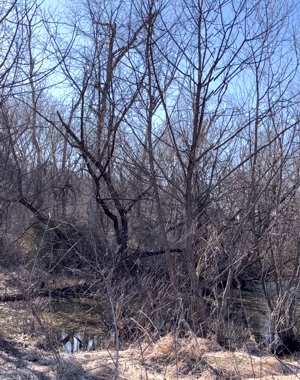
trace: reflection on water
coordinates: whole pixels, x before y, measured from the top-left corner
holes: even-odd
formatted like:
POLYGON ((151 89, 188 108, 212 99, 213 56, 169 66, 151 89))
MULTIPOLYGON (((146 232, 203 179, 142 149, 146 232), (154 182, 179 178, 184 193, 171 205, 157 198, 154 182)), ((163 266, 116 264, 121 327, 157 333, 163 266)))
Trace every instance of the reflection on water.
POLYGON ((241 291, 236 290, 233 295, 233 301, 231 306, 229 309, 231 310, 232 316, 240 316, 241 320, 237 319, 240 323, 244 318, 245 322, 245 328, 250 328, 254 335, 259 341, 264 340, 268 340, 270 336, 270 311, 262 293, 259 288, 255 288, 250 291, 241 291))
POLYGON ((94 350, 99 347, 98 343, 99 337, 97 334, 92 335, 92 336, 79 331, 73 334, 69 334, 64 330, 63 329, 60 333, 60 338, 59 340, 61 344, 62 350, 63 352, 70 353, 74 353, 80 350, 86 351, 90 351, 94 350))
POLYGON ((272 344, 271 343, 272 339, 271 322, 271 313, 269 308, 267 306, 267 312, 265 316, 262 320, 262 324, 261 331, 262 339, 266 345, 272 344))
POLYGON ((98 343, 98 337, 99 336, 95 335, 93 337, 88 339, 87 350, 87 351, 91 351, 93 350, 97 347, 98 343))
MULTIPOLYGON (((54 300, 43 298, 34 300, 34 304, 29 305, 24 301, 0 304, 0 329, 8 335, 14 336, 18 334, 23 335, 41 337, 45 337, 46 343, 45 330, 49 335, 50 340, 64 352, 73 353, 79 351, 89 351, 107 348, 114 344, 114 338, 113 331, 109 331, 109 311, 103 300, 70 298, 66 299, 54 300), (39 316, 42 326, 38 323, 36 318, 33 317, 31 307, 35 309, 35 314, 39 316)), ((239 292, 238 289, 232 293, 232 298, 229 302, 228 309, 228 320, 235 325, 245 329, 250 328, 254 335, 259 341, 264 340, 267 342, 271 335, 270 326, 270 312, 260 289, 256 288, 246 291, 239 292)))
POLYGON ((70 299, 66 300, 61 300, 53 305, 52 311, 56 318, 55 323, 58 333, 58 341, 61 347, 64 352, 73 353, 80 350, 85 351, 90 351, 100 349, 104 341, 107 334, 107 326, 104 325, 102 316, 104 307, 102 302, 100 300, 82 299, 70 299))
POLYGON ((103 348, 99 343, 100 337, 97 333, 92 335, 82 332, 78 331, 73 334, 69 334, 63 329, 60 333, 59 339, 61 346, 62 351, 67 353, 72 354, 80 350, 83 351, 92 351, 98 348, 103 348))
MULTIPOLYGON (((272 329, 271 323, 272 319, 271 311, 268 306, 263 294, 262 289, 259 285, 249 290, 244 290, 240 292, 238 290, 233 293, 233 301, 229 308, 232 317, 239 316, 236 320, 240 326, 243 319, 246 321, 245 328, 249 328, 255 337, 257 342, 259 342, 268 347, 273 342, 275 346, 279 345, 280 338, 272 329)), ((276 300, 276 296, 277 296, 275 283, 269 283, 267 287, 270 297, 276 300)), ((297 321, 294 326, 295 330, 300 331, 300 320, 297 321)), ((300 294, 298 293, 295 298, 299 300, 300 294)), ((300 306, 297 309, 298 316, 300 312, 300 306)))
POLYGON ((73 353, 80 350, 85 351, 90 351, 107 347, 112 342, 108 338, 107 322, 103 320, 102 314, 105 307, 102 300, 86 299, 68 299, 52 300, 47 298, 35 299, 31 305, 24 301, 0 303, 0 330, 5 332, 6 336, 19 336, 26 339, 29 337, 38 337, 42 345, 46 347, 49 341, 64 352, 73 353), (39 322, 32 314, 33 307, 35 313, 39 318, 39 322))

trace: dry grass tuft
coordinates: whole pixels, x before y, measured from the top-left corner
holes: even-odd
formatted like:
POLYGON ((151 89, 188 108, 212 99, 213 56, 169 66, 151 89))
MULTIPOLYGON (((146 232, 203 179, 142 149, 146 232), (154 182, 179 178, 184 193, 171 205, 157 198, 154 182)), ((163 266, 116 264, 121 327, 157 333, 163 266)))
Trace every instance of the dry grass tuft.
POLYGON ((154 346, 151 351, 151 356, 154 357, 167 356, 171 359, 189 356, 190 358, 197 359, 201 358, 205 352, 215 352, 222 351, 222 348, 217 342, 206 339, 196 337, 191 335, 189 338, 179 338, 173 334, 169 334, 159 340, 154 346))
POLYGON ((166 367, 165 379, 180 378, 213 380, 222 379, 264 379, 268 377, 274 379, 281 378, 286 380, 300 378, 296 376, 300 368, 294 365, 290 365, 271 356, 263 356, 259 357, 250 355, 246 352, 232 352, 224 351, 216 342, 206 339, 192 337, 181 339, 171 334, 169 334, 158 341, 154 346, 148 348, 143 352, 150 367, 155 368, 159 373, 159 368, 166 367))
POLYGON ((217 353, 206 353, 204 356, 205 361, 209 364, 210 367, 218 371, 228 371, 228 367, 240 379, 251 379, 249 378, 261 379, 267 376, 271 376, 271 378, 277 378, 278 375, 288 375, 295 374, 300 368, 289 366, 284 362, 278 360, 277 358, 269 356, 264 356, 260 357, 252 356, 246 353, 238 352, 233 353, 229 352, 221 352, 217 353))
POLYGON ((57 380, 84 380, 86 377, 86 373, 82 365, 82 364, 75 360, 76 359, 71 357, 61 361, 57 366, 56 369, 57 376, 57 380))
MULTIPOLYGON (((245 352, 230 352, 222 350, 217 344, 212 341, 191 336, 187 338, 178 338, 172 333, 160 339, 156 344, 135 347, 119 352, 119 380, 227 380, 293 380, 300 379, 300 367, 297 362, 282 361, 271 356, 252 356, 245 352)), ((56 364, 55 358, 46 357, 46 352, 32 351, 30 347, 19 357, 14 357, 0 352, 0 380, 11 379, 37 380, 41 378, 46 378, 50 380, 113 380, 116 373, 115 368, 115 351, 80 352, 75 354, 60 354, 61 365, 56 364), (21 368, 17 368, 21 361, 23 363, 21 368)))

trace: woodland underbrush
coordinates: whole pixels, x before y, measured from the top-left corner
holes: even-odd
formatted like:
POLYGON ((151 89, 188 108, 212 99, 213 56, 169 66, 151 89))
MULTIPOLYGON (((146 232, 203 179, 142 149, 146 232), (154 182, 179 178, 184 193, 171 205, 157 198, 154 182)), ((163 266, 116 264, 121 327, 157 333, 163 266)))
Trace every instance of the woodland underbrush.
MULTIPOLYGON (((151 256, 140 259, 123 261, 116 256, 111 257, 106 254, 104 241, 96 239, 91 230, 66 226, 64 232, 70 242, 81 242, 80 250, 75 249, 75 243, 69 248, 57 238, 53 232, 36 227, 28 230, 14 245, 3 242, 0 276, 1 326, 3 343, 0 348, 5 376, 0 378, 49 379, 67 380, 72 379, 158 379, 246 379, 297 378, 299 372, 297 355, 300 349, 296 340, 296 348, 290 353, 284 342, 280 343, 281 351, 272 349, 270 340, 267 343, 261 327, 253 322, 258 311, 268 323, 267 304, 256 284, 237 277, 231 282, 227 281, 226 274, 203 273, 198 279, 200 296, 205 306, 205 317, 201 320, 195 311, 190 279, 183 259, 178 255, 177 262, 176 284, 171 282, 164 255, 151 256), (95 338, 92 348, 85 338, 77 338, 82 333, 95 338), (64 352, 64 343, 71 343, 73 353, 64 352), (12 260, 8 260, 8 251, 12 260), (75 338, 79 343, 74 345, 75 338)), ((296 323, 292 334, 298 339, 296 323)))

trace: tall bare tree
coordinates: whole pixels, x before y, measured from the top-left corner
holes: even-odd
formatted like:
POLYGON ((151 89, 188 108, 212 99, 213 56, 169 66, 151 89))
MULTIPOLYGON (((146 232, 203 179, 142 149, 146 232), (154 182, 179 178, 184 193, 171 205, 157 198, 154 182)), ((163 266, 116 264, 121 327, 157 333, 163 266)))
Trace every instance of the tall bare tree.
MULTIPOLYGON (((10 161, 17 170, 18 195, 16 199, 45 224, 49 223, 49 210, 55 209, 57 220, 51 218, 51 226, 65 242, 67 250, 76 245, 78 255, 82 257, 79 241, 73 242, 60 227, 70 216, 70 202, 76 204, 79 199, 88 211, 87 221, 95 221, 106 241, 110 258, 130 271, 136 258, 163 256, 174 297, 178 300, 185 298, 183 313, 195 331, 200 331, 207 319, 206 306, 202 295, 209 287, 214 289, 217 320, 213 333, 220 339, 233 283, 252 269, 259 268, 264 284, 266 272, 275 271, 278 284, 281 278, 279 250, 284 247, 298 253, 295 240, 290 246, 286 240, 274 239, 273 231, 283 231, 283 220, 297 203, 297 189, 298 183, 294 145, 297 141, 298 115, 290 102, 297 97, 298 47, 289 4, 281 6, 260 0, 255 2, 223 0, 214 2, 183 0, 174 4, 168 1, 124 2, 112 1, 108 4, 93 0, 67 6, 68 21, 41 24, 35 8, 23 16, 27 40, 23 47, 26 67, 22 72, 24 94, 15 95, 11 108, 3 108, 3 124, 11 155, 10 161), (39 45, 37 36, 43 24, 48 32, 47 47, 39 45), (20 123, 17 111, 18 102, 23 103, 27 119, 20 123), (265 257, 272 257, 273 264, 267 271, 265 257), (58 97, 51 108, 44 105, 52 98, 58 97)), ((296 253, 291 259, 293 263, 293 278, 297 278, 298 262, 296 253)), ((289 286, 296 289, 299 283, 293 281, 289 286)))

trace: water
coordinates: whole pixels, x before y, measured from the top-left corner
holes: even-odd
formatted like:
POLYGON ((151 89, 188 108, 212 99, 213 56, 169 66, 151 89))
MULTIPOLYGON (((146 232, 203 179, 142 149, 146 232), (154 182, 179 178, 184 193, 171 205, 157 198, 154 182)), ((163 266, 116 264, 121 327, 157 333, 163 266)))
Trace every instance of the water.
MULTIPOLYGON (((108 328, 111 324, 109 320, 105 320, 104 316, 109 319, 110 312, 108 306, 103 300, 70 298, 66 299, 54 299, 42 298, 34 300, 31 304, 22 301, 0 304, 0 329, 8 336, 21 336, 36 337, 45 336, 45 331, 47 331, 54 345, 64 352, 72 353, 80 351, 89 351, 107 348, 114 345, 113 333, 108 328), (34 316, 34 314, 38 316, 40 324, 34 316)), ((270 322, 270 312, 261 291, 257 288, 250 291, 242 291, 234 290, 228 306, 228 319, 233 325, 233 330, 237 330, 234 325, 245 329, 250 329, 259 341, 263 340, 267 342, 271 339, 270 322)))
POLYGON ((99 339, 98 338, 98 334, 90 335, 80 331, 78 331, 73 334, 68 334, 65 329, 59 332, 62 351, 68 353, 73 353, 77 352, 81 350, 86 351, 92 351, 98 348, 98 343, 99 339))
POLYGON ((107 326, 103 320, 104 304, 99 300, 84 299, 52 300, 45 299, 36 300, 30 305, 24 301, 6 303, 0 304, 0 327, 1 331, 5 331, 6 336, 23 339, 28 339, 36 337, 43 337, 44 342, 50 340, 54 346, 58 347, 64 352, 73 353, 80 350, 85 351, 90 351, 107 347, 111 342, 110 336, 107 326))

